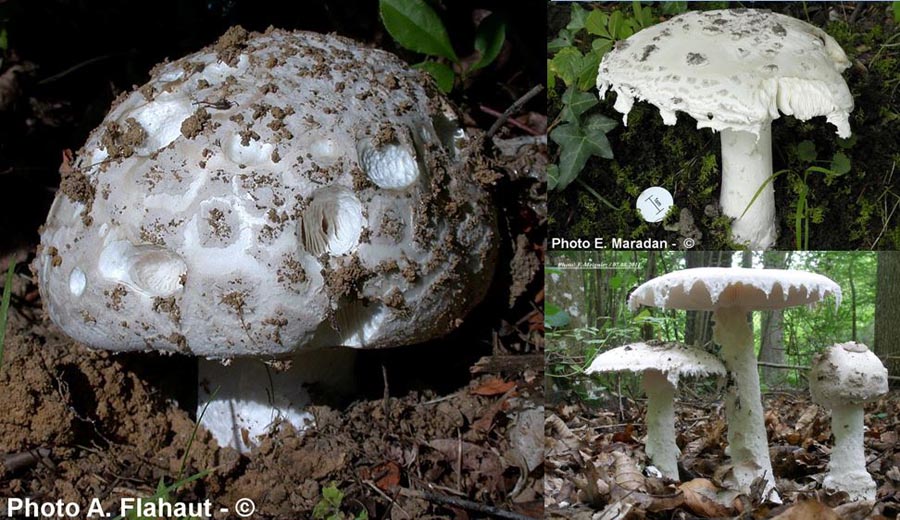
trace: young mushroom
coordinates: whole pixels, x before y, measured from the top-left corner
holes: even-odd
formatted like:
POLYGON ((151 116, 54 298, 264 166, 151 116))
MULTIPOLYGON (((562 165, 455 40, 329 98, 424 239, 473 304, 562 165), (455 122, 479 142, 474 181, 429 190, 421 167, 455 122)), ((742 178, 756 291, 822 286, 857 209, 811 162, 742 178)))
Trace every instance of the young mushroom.
POLYGON ((663 475, 673 480, 679 480, 677 461, 680 451, 675 441, 674 395, 680 378, 684 376, 724 376, 726 372, 724 365, 713 355, 705 351, 677 343, 651 342, 642 342, 611 349, 596 356, 586 373, 631 372, 643 374, 642 382, 647 398, 646 426, 647 436, 645 447, 646 454, 663 475))
POLYGON ((645 28, 619 44, 603 57, 596 82, 602 99, 610 89, 618 94, 613 108, 624 115, 625 125, 635 99, 645 100, 658 108, 665 124, 674 126, 677 112, 683 112, 696 119, 698 128, 709 128, 721 132, 722 176, 720 203, 723 214, 734 219, 731 226, 732 239, 753 249, 768 249, 776 242, 775 205, 772 172, 771 123, 781 112, 804 121, 817 116, 824 116, 835 126, 840 137, 850 137, 849 114, 853 108, 853 99, 841 74, 851 63, 833 38, 818 28, 788 16, 757 9, 731 9, 684 13, 665 22, 645 28), (760 188, 761 192, 754 203, 750 203, 760 188))
POLYGON ((720 355, 729 373, 725 399, 728 428, 727 436, 732 462, 732 485, 746 494, 755 478, 761 477, 767 481, 762 495, 773 501, 780 501, 775 486, 764 423, 753 333, 746 315, 755 310, 772 310, 815 303, 832 294, 839 306, 841 295, 840 287, 826 276, 801 271, 766 269, 724 268, 708 267, 675 271, 653 279, 639 286, 629 297, 629 307, 634 311, 642 305, 670 309, 713 311, 714 339, 721 347, 720 355))
POLYGON ((202 422, 221 444, 246 450, 278 420, 304 427, 305 381, 350 369, 341 358, 310 363, 309 350, 325 347, 382 348, 418 343, 447 334, 484 297, 492 277, 497 251, 497 227, 492 200, 473 174, 479 151, 460 128, 453 110, 425 74, 412 69, 395 56, 341 37, 270 29, 261 35, 234 26, 213 45, 178 60, 157 65, 145 86, 119 98, 72 162, 62 167, 63 181, 43 230, 35 266, 48 315, 70 336, 91 347, 116 351, 156 350, 200 356, 201 406, 211 404, 202 422), (262 364, 278 359, 287 371, 262 364))
POLYGON ((816 356, 809 374, 810 391, 814 402, 831 410, 834 443, 828 468, 823 484, 824 489, 847 492, 851 501, 862 500, 872 502, 876 500, 876 483, 866 469, 866 460, 864 448, 864 404, 871 402, 888 391, 888 372, 878 357, 862 343, 848 342, 834 345, 816 356))

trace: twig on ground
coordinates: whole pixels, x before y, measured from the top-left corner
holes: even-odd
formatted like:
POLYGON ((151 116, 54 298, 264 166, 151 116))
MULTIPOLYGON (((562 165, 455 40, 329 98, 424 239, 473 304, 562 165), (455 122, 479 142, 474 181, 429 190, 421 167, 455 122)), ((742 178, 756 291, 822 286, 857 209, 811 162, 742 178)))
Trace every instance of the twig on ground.
MULTIPOLYGON (((489 140, 507 121, 511 115, 521 109, 527 102, 544 90, 543 85, 536 85, 517 100, 501 114, 497 116, 498 118, 489 129, 486 135, 489 140)), ((531 129, 527 127, 522 129, 534 135, 538 135, 531 129)), ((512 125, 519 121, 511 120, 512 125)), ((486 107, 482 107, 483 111, 486 107)))
POLYGON ((475 502, 465 499, 449 496, 427 491, 420 491, 408 488, 400 488, 401 495, 413 498, 418 498, 448 506, 456 507, 475 512, 481 513, 498 518, 513 520, 535 520, 534 517, 524 515, 492 506, 475 502))

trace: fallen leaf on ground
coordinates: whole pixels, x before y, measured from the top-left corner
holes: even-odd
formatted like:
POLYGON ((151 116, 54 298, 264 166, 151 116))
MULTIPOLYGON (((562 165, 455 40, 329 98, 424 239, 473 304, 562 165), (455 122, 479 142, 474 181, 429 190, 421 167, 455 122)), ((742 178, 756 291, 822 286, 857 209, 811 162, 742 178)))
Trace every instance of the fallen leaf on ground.
POLYGON ((509 381, 505 381, 499 378, 492 378, 471 391, 472 394, 484 396, 491 396, 504 394, 516 386, 515 382, 509 381))
POLYGON ((684 499, 685 505, 690 511, 699 516, 707 518, 722 517, 729 516, 731 512, 729 508, 717 501, 717 495, 718 489, 712 481, 702 478, 698 478, 678 485, 679 489, 684 493, 684 499))
POLYGON ((770 520, 841 520, 841 518, 835 511, 821 503, 816 501, 806 501, 800 502, 778 515, 770 520))

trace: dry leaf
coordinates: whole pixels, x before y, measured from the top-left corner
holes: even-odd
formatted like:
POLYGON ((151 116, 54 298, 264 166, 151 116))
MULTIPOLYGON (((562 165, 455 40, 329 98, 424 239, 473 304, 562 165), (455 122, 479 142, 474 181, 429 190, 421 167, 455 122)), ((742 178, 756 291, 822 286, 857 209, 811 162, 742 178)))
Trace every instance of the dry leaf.
POLYGON ((796 504, 770 520, 841 520, 841 518, 835 511, 821 503, 816 501, 804 501, 796 504))
POLYGON ((721 517, 725 517, 731 514, 730 508, 717 502, 717 495, 718 489, 710 480, 702 478, 698 478, 681 484, 679 488, 684 494, 684 499, 685 505, 690 511, 699 516, 707 518, 721 517))
POLYGON ((470 392, 475 395, 488 396, 501 395, 511 390, 516 386, 515 382, 509 381, 504 381, 499 378, 491 378, 470 392))

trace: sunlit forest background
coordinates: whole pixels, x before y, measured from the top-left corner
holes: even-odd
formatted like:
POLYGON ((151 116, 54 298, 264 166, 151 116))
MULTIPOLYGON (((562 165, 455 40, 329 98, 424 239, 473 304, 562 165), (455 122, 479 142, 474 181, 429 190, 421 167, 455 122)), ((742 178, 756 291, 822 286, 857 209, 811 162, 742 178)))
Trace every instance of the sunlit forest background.
POLYGON ((754 312, 752 316, 762 387, 764 391, 807 388, 806 370, 816 352, 835 343, 853 340, 867 344, 889 368, 892 384, 900 382, 900 255, 894 252, 814 252, 616 251, 572 251, 551 253, 546 268, 548 345, 547 370, 550 394, 560 400, 580 399, 587 402, 600 399, 604 387, 613 384, 640 392, 637 379, 618 375, 599 380, 585 376, 583 372, 598 352, 635 341, 654 339, 684 342, 716 353, 718 347, 712 342, 712 313, 642 308, 632 312, 627 307, 628 294, 643 282, 665 273, 686 268, 706 266, 723 266, 804 270, 828 276, 842 287, 843 301, 839 308, 832 297, 812 308, 798 307, 780 311, 754 312))

